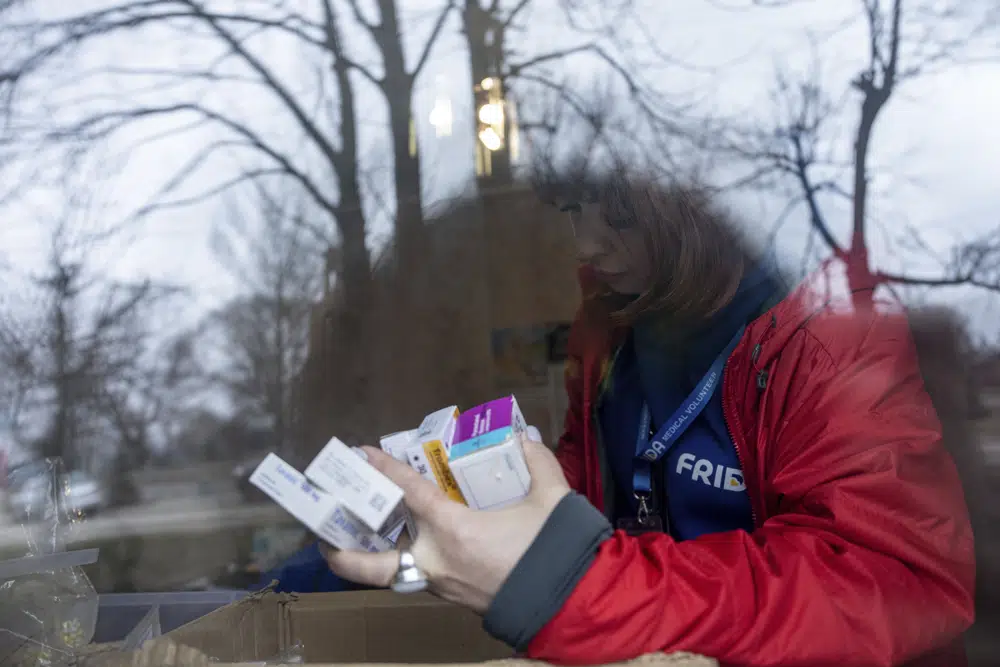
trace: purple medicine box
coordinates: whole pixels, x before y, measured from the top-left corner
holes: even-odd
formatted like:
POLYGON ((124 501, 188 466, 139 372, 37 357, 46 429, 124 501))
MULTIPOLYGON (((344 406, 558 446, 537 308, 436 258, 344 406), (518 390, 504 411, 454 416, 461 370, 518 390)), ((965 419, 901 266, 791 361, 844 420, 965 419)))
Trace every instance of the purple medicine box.
POLYGON ((456 428, 455 440, 449 457, 453 460, 480 450, 502 443, 512 436, 523 434, 528 428, 514 396, 506 396, 486 403, 466 411, 459 416, 456 428))

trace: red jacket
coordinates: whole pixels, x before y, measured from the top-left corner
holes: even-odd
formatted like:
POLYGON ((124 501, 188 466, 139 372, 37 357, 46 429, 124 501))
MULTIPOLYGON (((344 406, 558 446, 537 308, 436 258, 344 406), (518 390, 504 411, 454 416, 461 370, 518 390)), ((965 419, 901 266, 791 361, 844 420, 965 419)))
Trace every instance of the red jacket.
MULTIPOLYGON (((974 558, 972 534, 958 473, 941 443, 940 426, 921 379, 906 320, 897 304, 870 290, 847 294, 837 270, 829 267, 750 325, 727 363, 722 387, 724 412, 741 463, 757 526, 753 534, 734 530, 679 543, 663 533, 631 538, 620 531, 602 545, 593 564, 560 611, 531 642, 528 657, 560 663, 608 663, 655 651, 690 651, 736 665, 964 665, 961 634, 973 621, 974 558)), ((558 455, 570 484, 600 509, 605 508, 595 411, 602 376, 619 336, 603 323, 596 300, 587 299, 570 334, 567 378, 570 406, 558 455)))

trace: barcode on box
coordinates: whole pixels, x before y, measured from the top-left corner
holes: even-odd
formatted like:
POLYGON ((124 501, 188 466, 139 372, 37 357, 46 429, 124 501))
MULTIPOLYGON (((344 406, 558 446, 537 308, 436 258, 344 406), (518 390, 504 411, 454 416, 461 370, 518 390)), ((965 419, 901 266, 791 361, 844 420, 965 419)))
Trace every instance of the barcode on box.
POLYGON ((386 507, 387 501, 386 497, 379 493, 375 493, 370 499, 369 503, 372 508, 376 511, 380 512, 386 507))

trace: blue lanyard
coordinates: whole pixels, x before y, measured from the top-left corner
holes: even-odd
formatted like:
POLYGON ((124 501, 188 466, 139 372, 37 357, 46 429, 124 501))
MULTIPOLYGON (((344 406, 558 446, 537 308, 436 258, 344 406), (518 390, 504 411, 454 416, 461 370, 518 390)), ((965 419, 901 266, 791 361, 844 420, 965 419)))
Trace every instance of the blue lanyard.
POLYGON ((660 460, 667 453, 705 408, 720 384, 726 362, 743 335, 746 327, 741 327, 723 351, 714 361, 707 372, 668 420, 664 422, 659 431, 651 437, 651 413, 647 402, 643 402, 637 438, 633 477, 633 493, 638 497, 648 497, 651 491, 651 482, 650 473, 652 464, 660 460))

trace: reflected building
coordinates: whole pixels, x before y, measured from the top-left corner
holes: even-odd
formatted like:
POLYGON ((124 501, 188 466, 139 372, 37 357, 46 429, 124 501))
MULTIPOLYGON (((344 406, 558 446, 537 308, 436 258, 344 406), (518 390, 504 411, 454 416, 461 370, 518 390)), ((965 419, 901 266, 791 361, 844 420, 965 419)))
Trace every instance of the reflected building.
POLYGON ((398 274, 391 245, 379 256, 374 272, 375 287, 364 350, 343 350, 337 345, 343 302, 334 288, 317 308, 312 327, 310 350, 302 385, 307 447, 318 446, 332 435, 363 441, 401 429, 415 428, 425 414, 452 403, 466 408, 507 393, 515 393, 526 416, 552 443, 560 432, 566 404, 562 370, 563 335, 579 304, 572 231, 557 210, 541 202, 531 188, 516 185, 486 189, 477 196, 455 201, 426 225, 427 255, 421 263, 423 290, 405 307, 397 302, 409 277, 398 274), (338 366, 359 359, 367 359, 371 395, 378 397, 375 405, 353 405, 351 387, 345 385, 338 366), (420 312, 416 321, 404 321, 404 312, 420 312))

